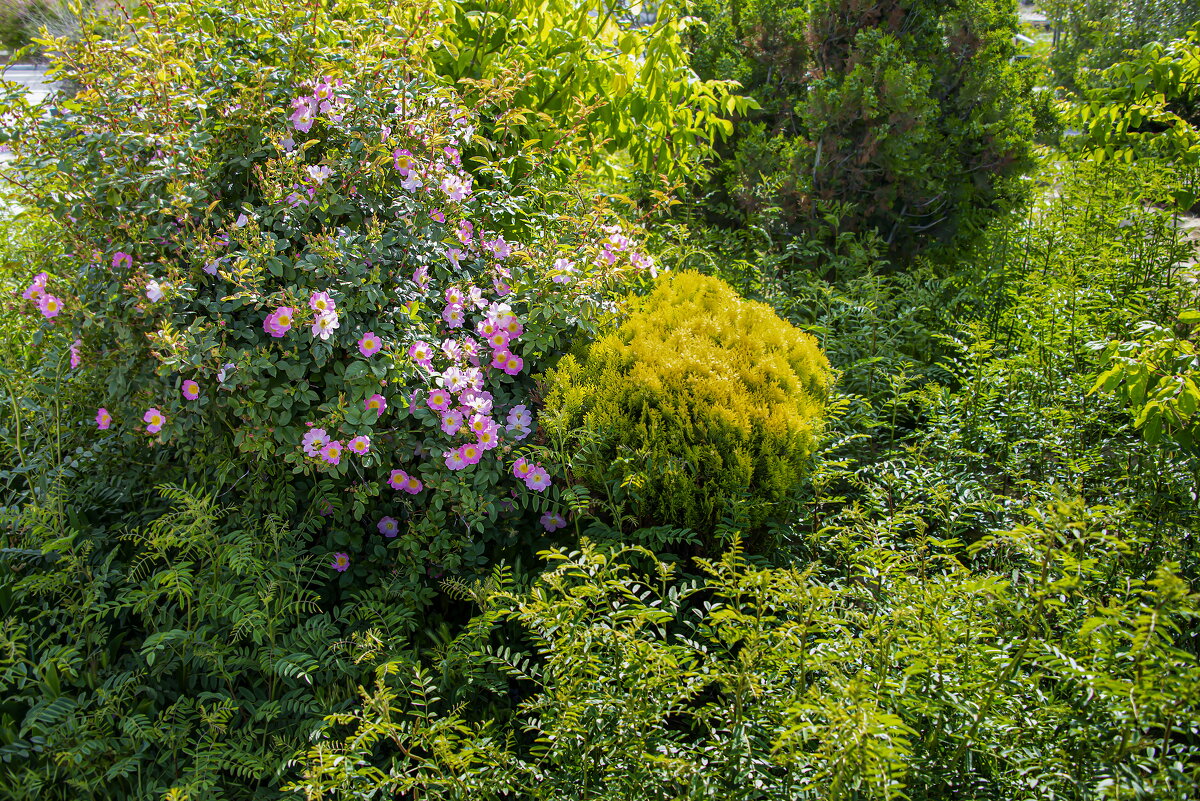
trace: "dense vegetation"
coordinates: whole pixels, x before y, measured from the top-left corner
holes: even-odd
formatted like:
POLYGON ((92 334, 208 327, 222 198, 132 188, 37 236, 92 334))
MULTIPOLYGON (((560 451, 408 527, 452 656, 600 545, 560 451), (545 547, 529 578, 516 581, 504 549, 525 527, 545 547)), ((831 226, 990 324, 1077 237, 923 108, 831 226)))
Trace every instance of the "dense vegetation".
POLYGON ((1020 57, 1015 9, 998 1, 710 0, 641 6, 587 0, 409 3, 190 0, 75 11, 80 27, 33 45, 55 57, 61 91, 36 108, 12 85, 0 93, 4 234, 0 246, 0 799, 895 799, 1195 799, 1200 781, 1200 283, 1191 213, 1200 195, 1197 42, 1187 4, 1154 18, 1148 4, 1047 4, 1062 28, 1020 57))

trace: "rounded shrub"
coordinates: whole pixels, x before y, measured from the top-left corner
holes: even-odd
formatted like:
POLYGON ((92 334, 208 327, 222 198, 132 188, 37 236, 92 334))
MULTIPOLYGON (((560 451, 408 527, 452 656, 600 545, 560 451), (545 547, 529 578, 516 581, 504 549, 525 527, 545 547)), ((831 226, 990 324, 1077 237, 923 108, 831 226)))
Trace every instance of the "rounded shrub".
POLYGON ((613 504, 614 516, 630 514, 638 525, 684 526, 709 536, 726 517, 745 532, 754 532, 785 513, 815 446, 831 378, 830 365, 813 338, 782 320, 765 304, 741 299, 729 285, 717 278, 688 272, 664 276, 651 294, 633 304, 633 312, 618 330, 596 341, 581 359, 568 355, 548 374, 543 422, 547 435, 564 449, 576 448, 581 455, 570 466, 576 480, 613 504))

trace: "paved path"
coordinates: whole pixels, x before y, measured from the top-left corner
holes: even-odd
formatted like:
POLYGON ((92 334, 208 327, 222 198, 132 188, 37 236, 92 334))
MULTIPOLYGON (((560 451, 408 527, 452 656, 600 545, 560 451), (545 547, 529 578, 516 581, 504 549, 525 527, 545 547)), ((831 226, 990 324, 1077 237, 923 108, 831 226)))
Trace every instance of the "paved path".
MULTIPOLYGON (((16 82, 25 86, 32 102, 39 103, 53 90, 53 84, 46 82, 46 69, 42 67, 36 67, 25 65, 16 65, 3 69, 0 73, 0 78, 16 82)), ((0 210, 6 213, 18 210, 19 206, 0 195, 0 210)), ((0 153, 0 170, 6 162, 12 157, 6 153, 0 153)))
POLYGON ((54 86, 46 81, 46 69, 42 67, 36 67, 25 65, 14 65, 3 70, 0 75, 3 79, 20 83, 26 87, 34 103, 41 102, 54 86))

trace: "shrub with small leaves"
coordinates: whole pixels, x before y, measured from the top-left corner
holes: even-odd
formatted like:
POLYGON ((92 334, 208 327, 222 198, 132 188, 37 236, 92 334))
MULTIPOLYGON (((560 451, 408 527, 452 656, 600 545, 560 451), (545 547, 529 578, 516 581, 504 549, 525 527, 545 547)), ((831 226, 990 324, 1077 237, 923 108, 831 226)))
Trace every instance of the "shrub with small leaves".
POLYGON ((572 463, 573 476, 596 495, 620 496, 639 525, 684 525, 709 535, 729 515, 747 530, 760 529, 769 519, 784 515, 814 449, 831 377, 828 362, 812 338, 782 320, 765 304, 743 300, 722 280, 694 273, 680 273, 661 280, 656 289, 639 303, 619 330, 596 341, 581 360, 568 355, 548 376, 543 427, 563 451, 579 446, 583 456, 572 463))

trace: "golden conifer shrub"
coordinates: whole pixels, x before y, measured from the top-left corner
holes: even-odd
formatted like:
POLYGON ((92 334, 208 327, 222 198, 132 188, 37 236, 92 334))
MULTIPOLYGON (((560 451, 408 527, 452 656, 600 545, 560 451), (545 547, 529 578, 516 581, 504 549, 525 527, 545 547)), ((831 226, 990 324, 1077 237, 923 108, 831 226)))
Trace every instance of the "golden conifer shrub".
POLYGON ((832 376, 829 363, 813 338, 780 319, 766 304, 741 299, 729 285, 715 277, 688 272, 666 274, 651 294, 635 302, 629 318, 614 332, 593 343, 582 359, 567 355, 547 376, 542 424, 550 440, 576 454, 572 464, 573 480, 588 487, 596 499, 619 499, 622 513, 631 514, 639 526, 662 525, 690 527, 708 538, 725 516, 733 517, 748 534, 760 529, 770 520, 785 515, 817 442, 832 376))

